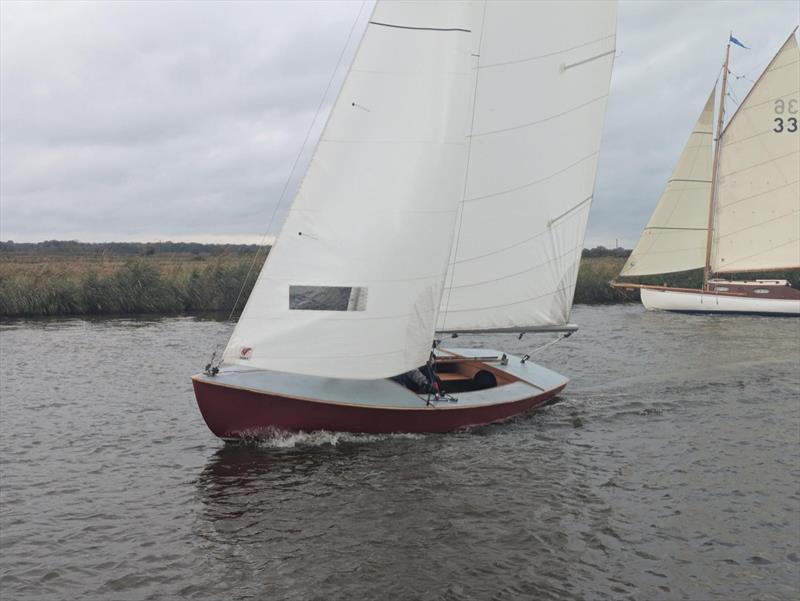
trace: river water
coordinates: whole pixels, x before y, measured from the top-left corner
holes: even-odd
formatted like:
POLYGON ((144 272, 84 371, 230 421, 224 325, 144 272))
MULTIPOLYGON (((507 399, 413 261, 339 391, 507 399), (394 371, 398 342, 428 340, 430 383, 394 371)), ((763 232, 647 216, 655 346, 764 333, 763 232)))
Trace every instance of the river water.
MULTIPOLYGON (((230 324, 193 318, 13 321, 0 326, 0 599, 89 599, 523 599, 752 600, 796 599, 800 582, 800 319, 684 316, 644 312, 639 306, 576 307, 572 317, 583 329, 533 359, 573 378, 557 403, 507 423, 449 435, 402 436, 282 435, 247 445, 224 444, 208 432, 195 405, 189 379, 206 361, 210 346, 227 338, 230 324)), ((496 336, 489 339, 459 338, 458 345, 480 344, 522 354, 548 338, 496 336)))

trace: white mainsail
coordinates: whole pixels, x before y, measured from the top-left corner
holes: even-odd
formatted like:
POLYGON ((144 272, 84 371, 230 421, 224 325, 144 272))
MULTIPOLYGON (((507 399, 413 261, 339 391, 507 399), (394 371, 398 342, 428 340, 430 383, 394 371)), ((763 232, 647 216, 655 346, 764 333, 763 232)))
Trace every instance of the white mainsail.
POLYGON ((705 264, 709 206, 711 195, 712 163, 712 133, 716 85, 708 98, 658 202, 656 208, 619 276, 634 276, 675 272, 699 268, 705 264))
POLYGON ((719 184, 713 227, 712 272, 735 272, 800 268, 800 119, 800 54, 794 32, 773 59, 729 122, 722 135, 718 178, 719 184))
POLYGON ((517 331, 568 323, 593 189, 615 46, 616 10, 615 2, 525 2, 493 0, 475 3, 479 20, 474 25, 475 95, 466 186, 437 327, 438 331, 517 331))
POLYGON ((451 247, 451 236, 462 196, 470 90, 470 3, 446 1, 418 2, 378 2, 293 205, 225 351, 223 361, 277 371, 343 378, 370 379, 395 375, 424 364, 428 358, 451 247))

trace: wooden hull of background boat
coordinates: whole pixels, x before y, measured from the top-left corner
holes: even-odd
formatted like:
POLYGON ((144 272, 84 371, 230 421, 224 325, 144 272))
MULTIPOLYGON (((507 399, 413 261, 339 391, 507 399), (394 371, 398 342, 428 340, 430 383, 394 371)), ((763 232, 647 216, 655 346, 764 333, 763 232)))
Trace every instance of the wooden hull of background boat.
POLYGON ((469 374, 486 371, 496 374, 498 385, 492 388, 456 394, 457 402, 439 401, 426 406, 426 396, 417 394, 390 380, 365 381, 329 379, 261 371, 236 372, 215 376, 197 375, 192 378, 198 406, 209 429, 217 436, 227 439, 260 436, 272 430, 301 431, 328 431, 362 433, 426 433, 447 432, 504 420, 544 405, 566 386, 568 379, 533 363, 521 363, 517 357, 510 357, 507 366, 471 361, 462 367, 469 374))
MULTIPOLYGON (((783 316, 800 316, 800 292, 788 287, 779 291, 785 298, 766 297, 752 291, 737 293, 681 289, 671 289, 663 287, 648 287, 642 286, 640 290, 642 303, 649 310, 657 310, 692 313, 711 313, 783 316)), ((763 287, 773 292, 773 287, 763 287)))

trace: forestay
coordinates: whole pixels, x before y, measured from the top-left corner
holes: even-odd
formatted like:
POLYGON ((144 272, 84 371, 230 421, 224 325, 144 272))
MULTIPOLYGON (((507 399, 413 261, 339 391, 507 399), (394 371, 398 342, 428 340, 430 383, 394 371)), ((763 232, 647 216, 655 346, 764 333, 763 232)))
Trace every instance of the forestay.
POLYGON ((717 272, 731 272, 793 268, 800 267, 800 130, 800 54, 794 32, 779 51, 738 109, 723 132, 719 169, 719 185, 714 222, 714 240, 712 256, 712 271, 717 272))
POLYGON ((683 271, 703 267, 705 263, 709 206, 711 195, 712 163, 712 129, 716 86, 709 96, 659 200, 655 210, 620 274, 622 276, 635 276, 683 271))
POLYGON ((615 46, 616 6, 614 2, 523 2, 494 0, 476 3, 478 18, 475 23, 475 92, 466 183, 438 325, 440 331, 518 330, 564 324, 568 321, 592 195, 615 46))
POLYGON ((292 207, 224 353, 224 362, 286 372, 343 378, 381 378, 401 373, 423 364, 428 357, 447 267, 457 209, 463 191, 470 84, 470 2, 439 1, 435 2, 378 2, 292 207))

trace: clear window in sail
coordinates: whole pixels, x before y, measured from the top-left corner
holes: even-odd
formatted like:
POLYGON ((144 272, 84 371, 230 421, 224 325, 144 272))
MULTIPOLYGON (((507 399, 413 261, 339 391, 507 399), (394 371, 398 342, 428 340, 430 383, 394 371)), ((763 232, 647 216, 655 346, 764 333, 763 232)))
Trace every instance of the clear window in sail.
POLYGON ((291 285, 289 291, 289 310, 345 311, 364 311, 366 307, 368 289, 363 287, 317 286, 299 286, 291 285))

